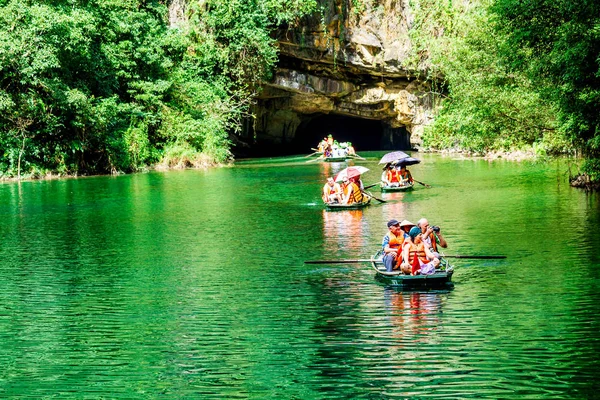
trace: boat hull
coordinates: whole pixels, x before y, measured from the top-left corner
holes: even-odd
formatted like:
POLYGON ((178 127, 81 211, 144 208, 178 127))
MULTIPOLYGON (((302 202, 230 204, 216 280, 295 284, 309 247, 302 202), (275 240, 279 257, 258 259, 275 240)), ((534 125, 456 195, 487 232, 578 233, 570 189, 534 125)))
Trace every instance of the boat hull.
POLYGON ((326 157, 322 160, 325 162, 344 162, 351 158, 349 157, 326 157))
POLYGON ((369 205, 372 198, 368 198, 366 201, 359 203, 346 204, 334 203, 328 203, 325 205, 327 210, 331 211, 346 210, 352 210, 361 209, 369 205))
POLYGON ((413 190, 414 186, 414 182, 409 184, 401 186, 389 186, 381 185, 380 187, 382 192, 405 192, 413 190))
POLYGON ((407 275, 403 274, 398 271, 391 272, 387 272, 381 260, 372 258, 371 261, 372 266, 376 273, 374 278, 387 286, 398 287, 405 289, 427 290, 432 289, 447 289, 453 287, 453 283, 451 281, 453 273, 453 269, 448 263, 444 261, 444 270, 437 271, 432 275, 407 275))

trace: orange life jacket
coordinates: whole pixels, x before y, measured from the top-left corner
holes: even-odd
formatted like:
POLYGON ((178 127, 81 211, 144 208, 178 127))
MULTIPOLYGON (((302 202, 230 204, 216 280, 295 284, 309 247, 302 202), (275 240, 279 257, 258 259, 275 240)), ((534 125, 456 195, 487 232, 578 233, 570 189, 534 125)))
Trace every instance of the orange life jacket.
POLYGON ((409 251, 409 261, 408 261, 412 268, 413 273, 420 268, 421 263, 428 263, 429 261, 427 257, 425 252, 425 248, 423 243, 417 244, 411 244, 409 251))
POLYGON ((364 198, 363 194, 360 188, 356 183, 352 182, 351 183, 351 184, 353 188, 352 198, 354 203, 359 203, 363 202, 364 198))
POLYGON ((387 178, 388 182, 392 183, 396 183, 400 181, 399 177, 400 177, 399 173, 400 172, 394 169, 389 169, 387 173, 387 178))
POLYGON ((344 196, 348 195, 350 189, 348 188, 352 187, 352 196, 348 199, 348 203, 347 204, 359 203, 363 201, 363 195, 360 190, 360 189, 356 183, 352 182, 351 182, 346 185, 347 184, 342 184, 342 188, 344 196))
MULTIPOLYGON (((403 248, 404 240, 403 236, 397 236, 392 233, 393 232, 388 232, 388 236, 390 239, 388 243, 388 246, 393 249, 397 249, 399 250, 402 246, 403 248)), ((396 259, 396 261, 393 267, 393 269, 398 269, 402 261, 402 257, 399 255, 396 259)))
POLYGON ((403 239, 401 239, 390 233, 390 240, 388 246, 393 249, 398 249, 402 246, 403 242, 403 239))

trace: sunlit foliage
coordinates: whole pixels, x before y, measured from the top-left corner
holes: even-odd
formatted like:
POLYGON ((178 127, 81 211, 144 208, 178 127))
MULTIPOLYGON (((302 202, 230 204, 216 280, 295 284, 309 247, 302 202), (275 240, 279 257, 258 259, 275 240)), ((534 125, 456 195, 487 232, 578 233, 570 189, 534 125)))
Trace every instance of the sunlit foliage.
POLYGON ((598 172, 594 172, 600 152, 600 116, 598 109, 600 98, 600 3, 592 0, 533 0, 529 1, 511 0, 436 1, 432 0, 412 0, 411 5, 415 13, 412 35, 415 45, 415 61, 426 65, 432 79, 439 84, 439 92, 444 99, 434 122, 424 134, 425 145, 434 148, 453 148, 481 153, 497 150, 529 149, 539 154, 568 153, 578 149, 588 158, 583 170, 598 177, 598 172))
POLYGON ((439 2, 431 0, 415 0, 413 5, 416 11, 415 23, 412 35, 418 46, 419 62, 425 63, 430 72, 430 77, 440 84, 439 91, 444 100, 433 125, 424 133, 425 146, 440 149, 452 148, 479 153, 500 150, 514 150, 533 147, 539 153, 552 153, 564 151, 568 144, 556 130, 554 105, 538 92, 531 81, 524 74, 509 70, 501 57, 504 38, 488 8, 492 1, 484 0, 473 2, 454 1, 450 2, 439 2))
POLYGON ((3 0, 0 4, 0 176, 9 177, 20 175, 37 176, 50 172, 66 174, 110 173, 133 171, 158 163, 169 165, 187 165, 226 162, 230 157, 228 134, 236 129, 262 79, 267 79, 276 60, 276 50, 268 32, 280 22, 296 18, 315 6, 311 1, 193 1, 188 3, 184 17, 177 26, 169 26, 167 2, 154 0, 47 0, 43 1, 3 0))

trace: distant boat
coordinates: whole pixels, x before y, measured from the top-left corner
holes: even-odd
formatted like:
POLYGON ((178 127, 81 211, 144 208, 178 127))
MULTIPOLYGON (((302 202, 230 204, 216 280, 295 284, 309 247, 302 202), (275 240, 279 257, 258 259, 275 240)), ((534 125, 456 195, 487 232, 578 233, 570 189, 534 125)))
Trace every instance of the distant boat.
POLYGON ((369 205, 371 200, 371 198, 367 196, 365 196, 366 198, 367 199, 359 203, 344 204, 338 203, 326 203, 325 205, 326 209, 330 211, 347 210, 352 210, 361 209, 369 205))
POLYGON ((357 155, 347 155, 335 157, 331 156, 328 157, 323 155, 322 153, 315 153, 305 156, 305 159, 306 158, 319 154, 319 156, 318 157, 307 161, 309 163, 320 161, 325 162, 344 162, 348 160, 358 159, 359 160, 364 160, 366 159, 362 157, 357 155))
POLYGON ((378 252, 375 256, 371 257, 371 265, 376 272, 375 279, 389 286, 400 287, 404 289, 446 289, 453 286, 451 280, 454 269, 443 257, 440 264, 441 268, 431 275, 405 275, 399 271, 387 272, 381 257, 381 252, 378 252))

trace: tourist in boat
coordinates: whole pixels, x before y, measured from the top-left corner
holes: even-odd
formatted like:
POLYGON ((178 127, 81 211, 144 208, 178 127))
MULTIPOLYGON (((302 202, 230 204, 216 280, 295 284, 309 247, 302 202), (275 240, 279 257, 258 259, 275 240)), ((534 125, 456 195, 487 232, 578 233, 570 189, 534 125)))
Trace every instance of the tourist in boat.
POLYGON ((354 147, 353 147, 351 142, 347 142, 346 152, 348 156, 356 156, 356 153, 354 147))
POLYGON ((334 140, 332 134, 329 134, 327 137, 327 143, 329 147, 332 147, 335 141, 334 140))
POLYGON ((423 235, 423 241, 427 247, 431 249, 433 252, 438 253, 438 246, 443 248, 447 248, 447 243, 441 232, 440 227, 436 226, 431 226, 426 218, 422 218, 416 223, 423 235))
MULTIPOLYGON (((391 272, 395 269, 397 269, 401 259, 399 255, 401 252, 401 247, 404 240, 400 224, 397 220, 392 219, 387 222, 387 226, 389 231, 384 237, 382 242, 383 254, 383 263, 387 272, 391 272)), ((408 270, 408 266, 404 268, 408 270)))
POLYGON ((350 180, 356 184, 362 192, 363 190, 364 192, 364 185, 361 179, 360 180, 360 176, 357 176, 350 179, 350 180))
POLYGON ((323 138, 323 139, 319 144, 317 148, 317 151, 322 154, 325 154, 326 150, 327 150, 328 146, 327 138, 323 138))
POLYGON ((412 176, 410 172, 406 167, 405 165, 401 165, 399 172, 398 170, 399 178, 399 182, 401 186, 407 185, 409 184, 413 184, 413 180, 412 176))
POLYGON ((384 166, 381 177, 381 181, 384 186, 389 186, 390 184, 389 178, 388 176, 388 172, 392 164, 388 163, 384 166))
POLYGON ((357 184, 346 177, 344 177, 343 182, 341 187, 343 195, 342 204, 351 205, 349 204, 360 203, 364 201, 364 197, 362 192, 357 184))
MULTIPOLYGON (((416 275, 420 274, 422 266, 429 263, 438 258, 429 248, 423 241, 423 234, 417 225, 409 230, 409 237, 405 239, 405 244, 402 251, 402 270, 408 272, 412 275, 416 275)), ((439 265, 439 260, 427 266, 427 270, 429 273, 431 265, 439 265)))
POLYGON ((386 180, 388 184, 388 186, 400 186, 401 179, 401 175, 399 170, 396 168, 390 165, 390 166, 387 171, 386 178, 386 180))
POLYGON ((341 195, 342 191, 340 185, 334 181, 333 177, 328 177, 326 183, 323 188, 322 198, 325 203, 340 203, 342 199, 341 195))
POLYGON ((417 225, 407 220, 404 220, 400 222, 400 227, 403 233, 403 237, 405 238, 410 236, 408 234, 411 228, 416 226, 417 225))
POLYGON ((344 152, 337 143, 334 143, 331 147, 331 157, 338 158, 346 156, 344 152))

